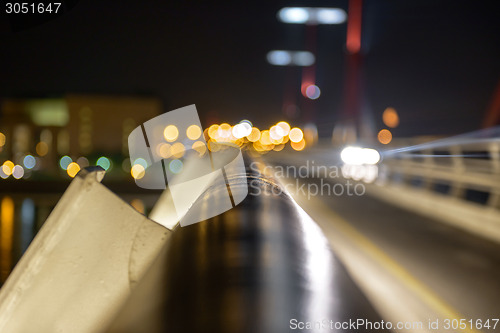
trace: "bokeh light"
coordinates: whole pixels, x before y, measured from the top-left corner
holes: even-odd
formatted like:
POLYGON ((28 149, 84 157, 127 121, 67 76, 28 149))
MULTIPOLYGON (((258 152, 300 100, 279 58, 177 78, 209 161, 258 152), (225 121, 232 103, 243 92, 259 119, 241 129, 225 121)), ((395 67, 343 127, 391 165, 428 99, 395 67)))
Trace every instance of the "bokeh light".
POLYGON ((252 127, 251 132, 248 136, 247 134, 247 139, 251 142, 255 142, 259 140, 261 135, 261 133, 259 129, 255 127, 252 127))
POLYGON ((102 156, 97 160, 96 165, 97 165, 101 167, 105 170, 107 171, 111 166, 111 161, 106 157, 102 156))
POLYGON ((140 165, 142 166, 144 170, 148 167, 148 164, 146 160, 142 158, 138 158, 135 160, 134 161, 133 165, 140 165))
POLYGON ((385 144, 389 144, 392 140, 392 134, 389 130, 385 129, 383 129, 378 133, 377 137, 380 143, 385 144))
POLYGON ((200 127, 194 124, 187 128, 186 133, 187 137, 191 140, 195 140, 199 138, 201 136, 202 132, 200 127))
POLYGON ((19 165, 15 165, 12 170, 12 175, 15 179, 19 179, 23 177, 24 175, 24 169, 23 167, 19 165))
POLYGON ((183 167, 183 164, 181 160, 175 159, 176 160, 172 160, 169 164, 169 168, 172 173, 177 174, 181 172, 183 167))
POLYGON ((76 161, 77 163, 82 169, 89 166, 89 162, 87 158, 82 156, 83 157, 79 157, 76 161))
POLYGON ((293 142, 293 140, 290 144, 293 149, 297 151, 300 151, 304 149, 306 144, 304 139, 302 139, 298 142, 293 142))
POLYGON ((26 155, 23 160, 23 165, 28 169, 33 169, 36 165, 36 159, 31 155, 26 155))
POLYGON ((291 128, 289 124, 288 123, 284 121, 281 121, 277 123, 276 126, 280 127, 284 132, 284 136, 288 135, 289 133, 291 128))
POLYGON ((15 166, 13 162, 9 160, 8 160, 4 162, 2 166, 2 170, 5 175, 10 176, 12 173, 14 166, 15 166))
POLYGON ((310 99, 314 100, 319 98, 321 94, 321 92, 318 86, 314 85, 310 85, 306 88, 305 92, 306 96, 310 99))
POLYGON ((71 162, 67 167, 67 173, 70 177, 74 178, 80 170, 80 166, 75 162, 71 162))
POLYGON ((71 157, 68 156, 66 155, 62 157, 61 158, 59 162, 59 166, 60 164, 61 169, 66 170, 68 169, 69 164, 73 162, 71 158, 71 157))
POLYGON ((143 165, 139 164, 134 164, 131 169, 131 174, 134 179, 140 179, 144 177, 145 173, 145 168, 143 165))
POLYGON ((290 130, 289 135, 290 141, 293 143, 297 143, 301 141, 303 139, 304 135, 301 129, 296 127, 290 130))
POLYGON ((157 151, 158 155, 163 158, 170 158, 168 157, 172 156, 171 145, 167 143, 163 143, 159 145, 157 151))
POLYGON ((399 117, 397 112, 394 108, 390 107, 389 107, 384 110, 384 111, 382 116, 384 124, 390 128, 394 128, 398 126, 399 124, 399 117))
POLYGON ((165 140, 172 142, 176 140, 178 138, 179 132, 176 126, 174 125, 170 125, 166 126, 163 133, 165 140))
POLYGON ((198 152, 200 156, 203 156, 205 153, 207 149, 207 148, 204 142, 200 141, 193 142, 192 149, 198 152))
POLYGON ((176 158, 180 158, 184 155, 185 151, 185 148, 183 144, 178 142, 174 144, 173 144, 171 148, 171 154, 176 158))
POLYGON ((42 157, 46 155, 48 153, 49 149, 48 144, 42 141, 37 144, 35 149, 38 155, 42 157))

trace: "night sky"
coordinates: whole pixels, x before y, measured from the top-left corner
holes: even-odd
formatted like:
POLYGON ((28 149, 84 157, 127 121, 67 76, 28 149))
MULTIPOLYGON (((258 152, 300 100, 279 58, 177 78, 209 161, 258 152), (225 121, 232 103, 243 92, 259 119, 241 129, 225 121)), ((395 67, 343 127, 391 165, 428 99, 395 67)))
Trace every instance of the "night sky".
MULTIPOLYGON (((141 0, 99 1, 80 0, 73 8, 63 15, 41 25, 13 32, 7 15, 0 16, 1 65, 0 78, 0 97, 56 96, 66 93, 86 93, 157 96, 163 100, 165 111, 195 103, 203 119, 217 118, 221 121, 236 122, 246 117, 259 126, 268 126, 284 117, 282 111, 284 89, 300 89, 300 68, 273 67, 266 62, 266 53, 273 49, 305 49, 305 26, 280 23, 276 18, 277 11, 284 6, 327 6, 347 9, 347 1, 272 1, 186 2, 141 0)), ((494 1, 388 1, 365 0, 363 11, 363 31, 362 42, 365 103, 377 122, 375 127, 382 128, 381 113, 388 105, 397 108, 402 123, 394 132, 396 136, 439 134, 459 134, 479 128, 500 77, 500 6, 494 1)), ((321 133, 330 133, 341 111, 346 60, 345 46, 346 24, 317 27, 317 83, 323 94, 314 104, 321 133)), ((299 105, 304 102, 298 92, 296 98, 299 105)), ((300 118, 291 122, 300 123, 300 118)))

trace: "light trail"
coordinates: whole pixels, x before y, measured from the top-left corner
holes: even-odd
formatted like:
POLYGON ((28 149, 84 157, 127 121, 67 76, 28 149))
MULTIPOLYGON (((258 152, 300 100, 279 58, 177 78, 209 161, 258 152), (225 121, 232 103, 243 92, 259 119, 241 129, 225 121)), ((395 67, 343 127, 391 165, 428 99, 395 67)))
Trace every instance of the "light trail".
MULTIPOLYGON (((463 146, 476 144, 493 143, 500 143, 500 126, 472 132, 460 135, 433 141, 417 145, 398 148, 382 152, 383 157, 390 157, 397 154, 439 148, 453 146, 463 146)), ((450 154, 445 157, 461 156, 462 155, 457 155, 450 154)), ((424 156, 419 154, 418 154, 418 156, 424 156)), ((435 156, 434 154, 429 156, 435 156)))

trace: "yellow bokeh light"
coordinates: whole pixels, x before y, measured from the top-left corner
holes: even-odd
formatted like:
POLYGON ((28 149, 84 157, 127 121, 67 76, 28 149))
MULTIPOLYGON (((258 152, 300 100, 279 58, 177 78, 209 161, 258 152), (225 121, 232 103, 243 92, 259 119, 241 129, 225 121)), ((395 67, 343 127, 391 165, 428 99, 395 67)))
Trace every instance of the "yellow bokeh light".
POLYGON ((384 110, 382 117, 383 121, 385 125, 391 128, 396 128, 399 124, 399 117, 397 112, 394 108, 390 107, 389 107, 384 110))
POLYGON ((277 141, 279 144, 285 135, 286 135, 284 130, 280 127, 276 125, 274 126, 272 126, 269 131, 270 133, 271 141, 277 141))
POLYGON ((232 129, 231 125, 228 124, 228 123, 224 123, 220 125, 219 128, 219 129, 224 131, 228 131, 232 129))
POLYGON ((76 163, 75 162, 71 162, 68 166, 66 172, 67 170, 67 174, 71 177, 74 178, 80 170, 80 166, 76 163))
POLYGON ((1 252, 0 269, 0 279, 5 280, 12 267, 11 257, 12 251, 13 240, 15 239, 14 234, 14 229, 15 207, 13 199, 8 196, 2 198, 0 205, 0 242, 1 246, 0 248, 1 252))
POLYGON ((161 144, 160 144, 158 149, 157 152, 160 157, 165 158, 169 158, 172 154, 171 149, 171 145, 167 143, 163 143, 161 144))
POLYGON ((265 150, 264 149, 260 142, 258 141, 254 142, 253 143, 253 147, 257 152, 261 152, 265 150))
POLYGON ((218 128, 219 130, 219 125, 215 124, 213 125, 211 125, 208 130, 208 134, 211 139, 216 140, 217 136, 218 128))
POLYGON ((139 179, 143 178, 145 174, 145 167, 139 164, 136 164, 132 166, 131 170, 131 174, 134 179, 139 179))
POLYGON ((284 133, 285 136, 289 134, 291 128, 289 124, 287 122, 283 121, 276 123, 276 126, 281 127, 279 128, 283 129, 284 133))
POLYGON ((251 133, 246 137, 250 142, 256 142, 260 139, 261 133, 259 129, 255 127, 252 127, 251 133))
POLYGON ((185 151, 185 148, 183 144, 178 142, 178 143, 173 144, 171 148, 171 154, 176 158, 180 158, 184 155, 185 151))
POLYGON ((302 141, 296 142, 291 141, 290 144, 293 149, 297 151, 300 151, 304 149, 306 144, 304 139, 300 140, 302 141))
POLYGON ((301 129, 296 127, 290 130, 289 135, 290 141, 292 141, 294 143, 298 143, 302 141, 304 136, 304 135, 301 129))
POLYGON ((179 132, 176 126, 174 125, 168 125, 164 130, 163 134, 165 139, 170 142, 174 141, 178 138, 179 132))
POLYGON ((9 160, 8 160, 4 162, 2 166, 2 170, 5 175, 10 176, 12 174, 14 166, 15 166, 13 162, 9 160))
POLYGON ((224 123, 220 125, 217 131, 216 138, 213 138, 218 141, 222 141, 226 142, 236 138, 232 137, 232 128, 229 124, 225 123, 224 123))
POLYGON ((189 126, 186 131, 186 134, 189 139, 194 140, 198 139, 201 135, 202 132, 200 127, 196 125, 192 124, 194 125, 189 126))
POLYGON ((0 131, 0 147, 4 146, 6 141, 6 136, 2 133, 0 131))
POLYGON ((392 134, 389 130, 385 129, 383 129, 378 133, 377 137, 380 143, 385 144, 387 144, 391 142, 392 140, 392 134))
POLYGON ((274 146, 273 150, 276 151, 280 151, 284 149, 285 145, 284 144, 281 144, 274 146))
POLYGON ((36 149, 37 154, 40 156, 44 156, 48 153, 49 149, 48 144, 42 141, 37 144, 35 149, 36 149))
POLYGON ((261 132, 261 136, 259 140, 259 141, 263 146, 267 145, 271 145, 272 144, 269 130, 265 130, 261 132))
POLYGON ((200 141, 193 142, 192 149, 197 151, 201 157, 202 156, 206 153, 207 148, 204 142, 200 141))
POLYGON ((207 141, 210 139, 209 133, 208 135, 209 132, 209 129, 208 128, 205 128, 204 132, 203 130, 203 136, 206 142, 207 141))

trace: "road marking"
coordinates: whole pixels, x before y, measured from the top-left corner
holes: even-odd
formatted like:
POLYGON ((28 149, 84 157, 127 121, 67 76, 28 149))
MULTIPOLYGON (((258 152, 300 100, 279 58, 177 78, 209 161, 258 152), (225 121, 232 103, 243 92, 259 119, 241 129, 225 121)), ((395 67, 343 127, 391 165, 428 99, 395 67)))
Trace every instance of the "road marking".
MULTIPOLYGON (((441 314, 442 318, 453 320, 467 319, 462 315, 451 306, 449 305, 424 284, 417 279, 409 272, 388 255, 376 245, 340 216, 334 212, 318 197, 319 205, 328 210, 335 226, 354 243, 360 249, 377 262, 416 294, 420 299, 437 312, 441 314)), ((480 331, 468 327, 465 329, 458 329, 461 331, 471 333, 480 333, 480 331)))

